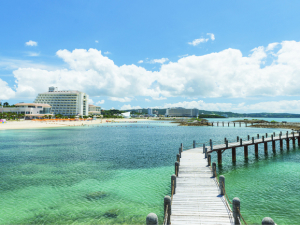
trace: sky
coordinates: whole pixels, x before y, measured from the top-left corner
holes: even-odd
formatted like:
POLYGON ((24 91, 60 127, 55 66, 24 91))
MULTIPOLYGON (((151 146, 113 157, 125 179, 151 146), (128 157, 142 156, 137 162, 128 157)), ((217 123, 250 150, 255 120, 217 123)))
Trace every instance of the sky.
POLYGON ((117 0, 111 1, 91 0, 87 1, 69 0, 60 1, 56 0, 26 0, 0 1, 0 100, 12 104, 20 102, 33 102, 38 93, 47 92, 49 86, 54 86, 61 90, 78 90, 88 94, 90 104, 98 105, 105 109, 159 108, 180 107, 218 111, 249 112, 300 113, 300 31, 299 27, 300 17, 299 11, 300 1, 255 0, 247 1, 230 0, 198 1, 187 0, 143 1, 133 0, 129 1, 117 0))

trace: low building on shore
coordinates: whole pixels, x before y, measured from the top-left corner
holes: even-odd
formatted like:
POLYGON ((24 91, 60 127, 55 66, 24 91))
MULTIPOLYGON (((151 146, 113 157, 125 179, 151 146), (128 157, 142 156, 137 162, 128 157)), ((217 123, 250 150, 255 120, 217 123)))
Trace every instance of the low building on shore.
POLYGON ((15 113, 16 115, 23 114, 24 114, 24 117, 31 119, 36 118, 40 118, 46 116, 53 116, 53 114, 51 112, 51 107, 49 104, 31 103, 19 103, 15 104, 15 107, 0 107, 0 113, 15 113))
POLYGON ((89 111, 88 109, 89 115, 101 115, 101 107, 99 106, 91 105, 90 103, 89 107, 89 111))
POLYGON ((195 108, 193 109, 187 109, 180 107, 176 107, 178 108, 172 108, 166 109, 166 114, 164 114, 168 117, 198 117, 199 115, 199 110, 195 108))

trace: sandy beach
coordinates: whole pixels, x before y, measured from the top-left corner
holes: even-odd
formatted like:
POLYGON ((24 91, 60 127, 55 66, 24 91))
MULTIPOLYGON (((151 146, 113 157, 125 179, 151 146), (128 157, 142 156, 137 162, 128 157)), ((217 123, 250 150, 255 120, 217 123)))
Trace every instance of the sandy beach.
POLYGON ((48 128, 55 128, 59 127, 76 126, 92 125, 103 124, 107 123, 107 121, 122 122, 136 122, 151 121, 148 119, 96 119, 98 120, 84 121, 57 121, 53 122, 47 121, 35 121, 31 120, 15 121, 8 121, 5 123, 0 123, 0 130, 23 129, 27 129, 48 128))

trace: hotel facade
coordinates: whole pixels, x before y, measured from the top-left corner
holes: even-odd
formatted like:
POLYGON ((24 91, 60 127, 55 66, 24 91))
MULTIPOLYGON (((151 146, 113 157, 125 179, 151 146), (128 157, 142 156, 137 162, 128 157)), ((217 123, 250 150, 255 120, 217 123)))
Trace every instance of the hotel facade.
POLYGON ((66 116, 73 115, 78 116, 76 115, 88 116, 88 100, 89 96, 85 93, 78 91, 73 91, 69 90, 63 91, 58 91, 58 87, 49 87, 49 91, 47 92, 38 94, 38 95, 33 103, 47 104, 51 106, 51 113, 56 114, 60 114, 66 116))

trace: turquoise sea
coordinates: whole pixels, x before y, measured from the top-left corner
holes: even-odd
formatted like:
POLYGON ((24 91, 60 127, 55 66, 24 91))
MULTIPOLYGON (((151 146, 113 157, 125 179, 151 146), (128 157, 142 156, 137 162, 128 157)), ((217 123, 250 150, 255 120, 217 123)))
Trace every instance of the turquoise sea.
MULTIPOLYGON (((102 126, 90 126, 46 129, 14 130, 0 131, 0 224, 136 224, 145 224, 145 219, 148 213, 153 212, 158 215, 161 223, 163 215, 163 196, 170 194, 170 178, 174 171, 174 164, 181 141, 185 146, 191 145, 194 139, 199 143, 208 142, 210 138, 217 142, 223 141, 225 136, 231 140, 236 140, 236 135, 245 138, 248 134, 254 136, 281 130, 238 127, 180 127, 175 124, 169 123, 148 122, 131 124, 106 124, 102 126)), ((230 149, 223 154, 223 166, 218 168, 218 173, 224 175, 226 179, 226 189, 230 198, 239 197, 241 201, 241 211, 248 224, 260 224, 263 217, 272 217, 277 224, 297 224, 300 215, 300 188, 297 184, 300 173, 300 152, 298 148, 283 149, 281 152, 278 145, 275 155, 270 149, 268 156, 264 155, 261 145, 259 157, 255 159, 253 146, 249 148, 249 159, 245 162, 242 148, 237 149, 237 163, 232 165, 230 149)), ((216 161, 216 157, 214 153, 211 160, 216 161)))

